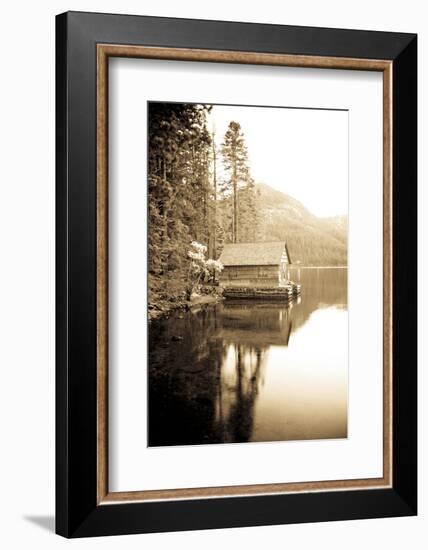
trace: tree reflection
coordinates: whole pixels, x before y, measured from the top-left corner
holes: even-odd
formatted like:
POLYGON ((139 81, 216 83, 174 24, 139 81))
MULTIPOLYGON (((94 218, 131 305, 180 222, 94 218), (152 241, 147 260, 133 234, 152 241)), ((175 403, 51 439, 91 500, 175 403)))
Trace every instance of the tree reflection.
POLYGON ((260 385, 263 381, 262 375, 264 363, 262 349, 255 347, 248 347, 231 343, 227 357, 230 363, 223 368, 220 380, 216 411, 216 430, 219 434, 220 440, 224 442, 245 442, 250 440, 253 428, 254 406, 259 390, 260 385))

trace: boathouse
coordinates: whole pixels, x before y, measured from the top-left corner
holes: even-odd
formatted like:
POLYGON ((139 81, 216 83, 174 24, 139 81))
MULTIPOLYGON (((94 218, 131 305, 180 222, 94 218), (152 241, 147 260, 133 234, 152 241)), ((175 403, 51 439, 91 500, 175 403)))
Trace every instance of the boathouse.
POLYGON ((285 242, 256 242, 252 243, 246 243, 226 244, 219 259, 224 267, 220 277, 220 283, 221 287, 272 288, 286 286, 289 278, 288 273, 288 267, 291 262, 287 246, 285 242))

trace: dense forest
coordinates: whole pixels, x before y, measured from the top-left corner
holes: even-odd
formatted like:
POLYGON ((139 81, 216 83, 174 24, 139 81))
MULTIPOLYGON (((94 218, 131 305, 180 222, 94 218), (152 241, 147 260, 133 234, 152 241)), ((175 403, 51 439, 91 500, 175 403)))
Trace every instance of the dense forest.
MULTIPOLYGON (((206 270, 206 260, 217 260, 225 243, 257 240, 257 220, 256 189, 249 170, 247 149, 239 123, 231 121, 220 148, 216 148, 214 136, 207 129, 207 116, 211 108, 205 105, 185 104, 151 103, 149 108, 148 197, 149 228, 148 235, 149 259, 149 302, 156 302, 159 298, 180 299, 191 290, 191 283, 195 278, 194 269, 206 270), (217 167, 221 165, 222 177, 217 177, 217 167)), ((210 273, 201 273, 205 278, 210 273)))
POLYGON ((256 184, 252 178, 244 134, 238 121, 231 120, 224 136, 215 136, 208 126, 208 120, 211 109, 210 105, 161 103, 149 103, 148 196, 149 305, 163 300, 178 301, 188 298, 196 281, 209 280, 220 267, 216 261, 225 243, 277 240, 286 240, 293 260, 306 265, 346 265, 346 223, 336 220, 322 220, 312 215, 297 201, 267 186, 256 184))

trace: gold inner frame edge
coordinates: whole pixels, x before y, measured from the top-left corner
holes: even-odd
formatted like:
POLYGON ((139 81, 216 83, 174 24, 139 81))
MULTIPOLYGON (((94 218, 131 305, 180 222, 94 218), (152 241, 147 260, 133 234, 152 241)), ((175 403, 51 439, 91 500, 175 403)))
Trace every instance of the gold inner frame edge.
POLYGON ((392 420, 393 416, 392 389, 392 130, 392 79, 393 65, 392 61, 347 58, 196 49, 97 44, 97 146, 97 168, 96 185, 97 207, 96 219, 97 227, 97 335, 97 501, 97 505, 174 499, 174 500, 231 497, 288 493, 386 488, 392 486, 392 420), (383 73, 383 477, 377 478, 262 484, 233 486, 118 492, 109 492, 108 485, 108 61, 109 57, 126 57, 152 59, 210 62, 351 70, 376 71, 383 73))

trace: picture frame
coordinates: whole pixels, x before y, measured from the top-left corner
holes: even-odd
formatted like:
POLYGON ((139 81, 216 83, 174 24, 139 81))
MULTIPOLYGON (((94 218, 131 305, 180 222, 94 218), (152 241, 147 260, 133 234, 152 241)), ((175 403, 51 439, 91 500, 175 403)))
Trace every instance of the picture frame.
POLYGON ((417 511, 417 353, 416 345, 417 211, 417 36, 412 34, 132 16, 75 12, 67 12, 56 17, 56 424, 56 533, 66 537, 77 537, 387 517, 416 515, 417 511), (108 60, 113 57, 154 59, 382 72, 383 76, 383 476, 379 478, 262 485, 154 491, 150 496, 141 491, 111 493, 108 487, 108 164, 108 60))

